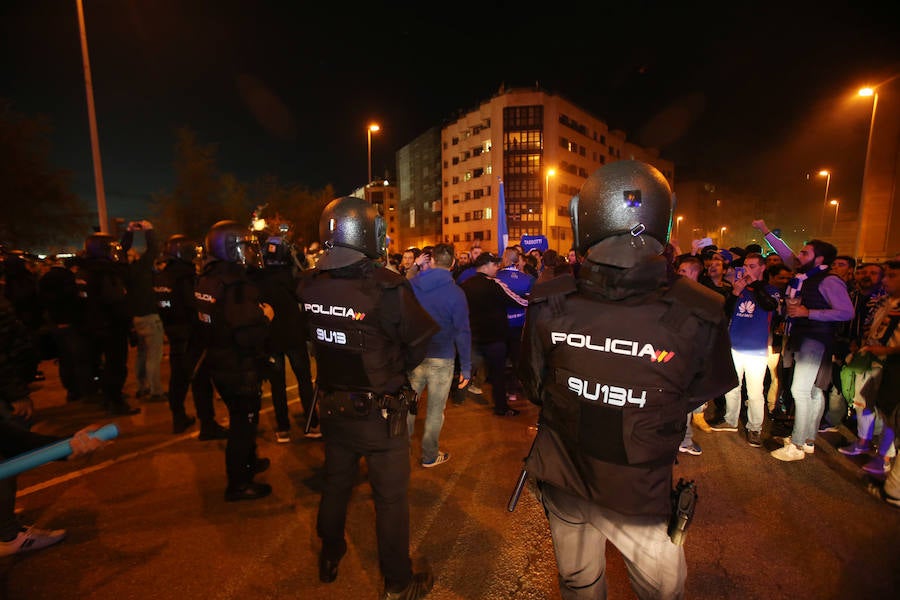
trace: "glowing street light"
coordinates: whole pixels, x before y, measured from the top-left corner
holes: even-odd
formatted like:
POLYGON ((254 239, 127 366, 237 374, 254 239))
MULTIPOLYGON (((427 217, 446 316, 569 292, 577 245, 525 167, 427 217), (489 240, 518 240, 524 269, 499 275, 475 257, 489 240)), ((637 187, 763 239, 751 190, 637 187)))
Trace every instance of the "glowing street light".
POLYGON ((872 136, 875 120, 878 101, 878 93, 873 87, 865 87, 858 90, 858 95, 862 97, 873 97, 873 101, 871 113, 870 124, 868 133, 863 175, 863 181, 858 212, 858 229, 856 239, 854 257, 861 257, 864 218, 865 214, 864 209, 867 191, 867 183, 869 179, 869 165, 872 148, 872 136))
POLYGON ((368 178, 366 183, 367 187, 372 181, 372 133, 380 131, 380 125, 373 123, 367 127, 367 136, 368 178))
POLYGON ((679 215, 676 219, 676 230, 675 235, 676 241, 680 241, 680 229, 681 223, 684 219, 684 215, 679 215))
POLYGON ((832 230, 832 236, 834 236, 836 230, 836 226, 840 201, 837 199, 833 199, 828 203, 834 207, 834 218, 832 230))
POLYGON ((832 174, 830 171, 822 169, 818 172, 818 176, 826 177, 826 181, 823 205, 820 217, 820 224, 819 229, 820 235, 823 231, 824 227, 824 216, 828 202, 828 196, 832 174))
POLYGON ((720 229, 720 238, 719 240, 720 248, 724 249, 725 247, 724 238, 727 227, 723 225, 720 229))

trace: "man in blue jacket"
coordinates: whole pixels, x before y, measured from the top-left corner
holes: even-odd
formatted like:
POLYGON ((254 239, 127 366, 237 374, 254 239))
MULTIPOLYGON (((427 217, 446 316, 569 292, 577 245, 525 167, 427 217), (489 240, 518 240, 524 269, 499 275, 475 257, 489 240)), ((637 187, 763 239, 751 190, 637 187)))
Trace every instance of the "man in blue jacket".
MULTIPOLYGON (((508 305, 506 311, 508 328, 507 333, 507 361, 511 369, 507 374, 509 390, 511 400, 517 394, 521 393, 522 387, 515 373, 517 372, 522 333, 525 322, 526 307, 519 305, 508 305)), ((522 298, 527 298, 536 281, 535 277, 524 271, 524 256, 516 246, 509 246, 504 250, 502 266, 495 277, 522 298)))
MULTIPOLYGON (((458 352, 461 367, 458 383, 458 388, 465 388, 471 376, 471 337, 468 304, 464 292, 454 281, 451 271, 455 259, 454 246, 442 243, 433 247, 431 268, 420 272, 410 280, 415 296, 441 329, 430 339, 425 358, 409 375, 410 384, 418 395, 428 388, 427 410, 422 441, 421 465, 429 469, 449 460, 450 454, 439 450, 439 435, 442 428, 445 404, 453 382, 455 356, 458 352)), ((409 414, 407 418, 410 439, 414 431, 416 415, 409 414)))

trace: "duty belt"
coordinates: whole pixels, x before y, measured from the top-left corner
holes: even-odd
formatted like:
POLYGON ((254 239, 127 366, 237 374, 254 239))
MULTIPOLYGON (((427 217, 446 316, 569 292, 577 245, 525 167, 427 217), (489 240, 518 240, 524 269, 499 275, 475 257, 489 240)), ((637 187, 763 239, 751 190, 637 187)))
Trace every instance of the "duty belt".
POLYGON ((373 408, 380 410, 397 410, 399 406, 400 394, 378 394, 371 392, 328 391, 323 394, 322 407, 328 416, 367 417, 373 408))

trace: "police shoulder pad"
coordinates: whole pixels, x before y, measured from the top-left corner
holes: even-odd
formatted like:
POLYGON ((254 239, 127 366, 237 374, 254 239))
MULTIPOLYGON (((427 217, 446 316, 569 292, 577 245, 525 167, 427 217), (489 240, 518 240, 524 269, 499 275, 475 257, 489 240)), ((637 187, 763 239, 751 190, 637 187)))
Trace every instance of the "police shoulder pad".
POLYGON ((398 288, 408 284, 407 279, 398 273, 387 268, 380 267, 373 270, 373 278, 379 287, 386 289, 398 288))
POLYGON ((533 304, 547 301, 549 298, 562 295, 563 296, 571 294, 577 291, 576 280, 571 274, 563 274, 555 277, 547 281, 535 284, 529 296, 529 304, 533 304))
POLYGON ((717 324, 725 318, 724 307, 724 300, 721 295, 700 284, 685 277, 677 277, 662 300, 680 304, 700 319, 717 324))

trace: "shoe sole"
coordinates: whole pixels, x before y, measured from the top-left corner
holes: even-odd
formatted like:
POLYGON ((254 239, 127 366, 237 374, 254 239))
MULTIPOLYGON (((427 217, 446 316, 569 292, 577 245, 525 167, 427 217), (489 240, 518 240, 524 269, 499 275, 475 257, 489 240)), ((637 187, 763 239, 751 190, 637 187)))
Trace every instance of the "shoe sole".
POLYGON ((426 463, 422 462, 421 465, 424 468, 432 468, 449 461, 450 459, 449 453, 438 457, 435 461, 430 463, 426 463))
POLYGON ((862 450, 856 449, 849 451, 839 447, 838 451, 842 454, 846 456, 857 456, 867 454, 871 451, 868 450, 862 450))
POLYGON ((772 457, 784 462, 791 462, 803 460, 805 459, 806 454, 805 452, 800 456, 787 456, 772 454, 772 457))
POLYGON ((682 453, 694 456, 698 456, 702 454, 702 451, 698 452, 687 449, 683 449, 679 447, 679 452, 682 453))

